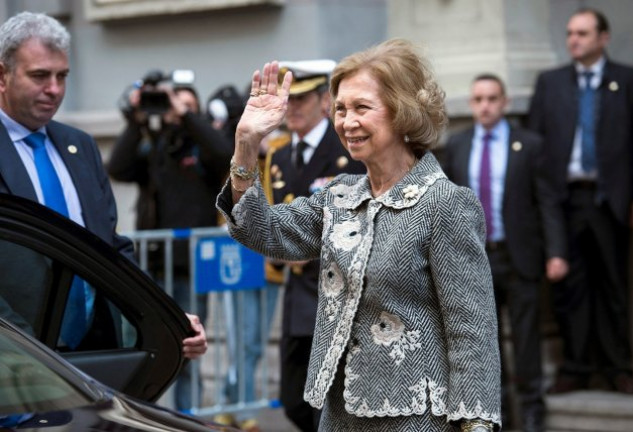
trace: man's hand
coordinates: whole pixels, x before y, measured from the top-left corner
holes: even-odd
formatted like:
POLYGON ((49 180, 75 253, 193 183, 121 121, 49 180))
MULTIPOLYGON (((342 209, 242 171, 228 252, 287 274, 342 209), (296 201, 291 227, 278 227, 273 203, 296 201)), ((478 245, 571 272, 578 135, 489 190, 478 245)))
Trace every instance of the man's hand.
POLYGON ((141 93, 141 89, 133 89, 128 95, 128 99, 131 110, 131 117, 128 119, 139 124, 143 124, 147 122, 147 113, 139 109, 140 103, 141 93))
POLYGON ((546 263, 546 275, 548 280, 552 282, 557 282, 563 279, 567 274, 569 270, 569 266, 567 260, 559 257, 553 257, 548 259, 546 263))
POLYGON ((207 352, 207 340, 204 328, 198 316, 189 314, 185 314, 191 323, 192 328, 196 331, 196 335, 183 340, 183 352, 186 358, 191 359, 195 359, 207 352))

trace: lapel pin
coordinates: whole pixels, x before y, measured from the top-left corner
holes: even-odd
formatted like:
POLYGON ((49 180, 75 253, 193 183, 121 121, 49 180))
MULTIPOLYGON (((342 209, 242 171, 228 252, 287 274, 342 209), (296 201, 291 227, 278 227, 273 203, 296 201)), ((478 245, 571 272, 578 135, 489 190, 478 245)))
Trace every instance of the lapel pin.
POLYGON ((349 161, 347 157, 343 156, 342 156, 337 159, 336 164, 339 169, 341 169, 348 165, 349 161))
POLYGON ((619 87, 618 83, 615 81, 611 81, 608 86, 610 91, 614 92, 618 91, 619 87))
POLYGON ((72 145, 69 145, 67 148, 70 154, 76 154, 78 150, 76 146, 72 145))
POLYGON ((513 151, 518 152, 522 150, 522 143, 518 141, 514 141, 516 142, 513 142, 511 147, 513 151))

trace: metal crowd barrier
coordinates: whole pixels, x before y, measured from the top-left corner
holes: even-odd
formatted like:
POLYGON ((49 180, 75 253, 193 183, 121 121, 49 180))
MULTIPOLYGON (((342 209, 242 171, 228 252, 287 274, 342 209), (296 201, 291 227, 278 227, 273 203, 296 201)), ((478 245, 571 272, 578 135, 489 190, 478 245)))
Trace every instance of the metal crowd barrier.
MULTIPOLYGON (((200 367, 192 368, 191 386, 192 414, 202 416, 210 416, 221 413, 236 413, 240 411, 267 408, 279 408, 279 400, 273 399, 269 390, 271 361, 267 354, 269 341, 266 289, 260 289, 265 287, 263 258, 231 239, 224 227, 148 230, 123 233, 134 242, 140 267, 150 275, 150 245, 162 244, 164 264, 162 274, 163 278, 155 281, 163 286, 168 295, 173 295, 174 267, 174 255, 173 246, 175 241, 188 241, 189 251, 189 294, 193 307, 188 312, 197 315, 196 294, 209 293, 208 316, 205 326, 209 346, 204 364, 201 359, 193 361, 202 366, 208 363, 208 356, 212 357, 212 368, 211 372, 214 384, 212 405, 203 406, 200 395, 199 382, 200 367), (261 310, 258 328, 261 332, 262 352, 255 376, 256 398, 251 401, 245 401, 244 362, 243 325, 232 326, 234 322, 244 324, 244 291, 259 288, 261 310), (224 394, 224 387, 227 380, 238 386, 238 401, 227 402, 224 394), (235 298, 237 299, 236 318, 232 305, 235 298)), ((167 400, 173 396, 173 385, 167 396, 167 400)))

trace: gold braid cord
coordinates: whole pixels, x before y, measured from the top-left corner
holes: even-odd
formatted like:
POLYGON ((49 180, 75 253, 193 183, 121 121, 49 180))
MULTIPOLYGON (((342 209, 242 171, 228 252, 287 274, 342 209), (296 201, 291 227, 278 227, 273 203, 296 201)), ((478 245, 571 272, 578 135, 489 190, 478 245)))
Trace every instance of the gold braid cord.
MULTIPOLYGON (((272 158, 276 151, 290 143, 290 136, 287 134, 283 134, 274 138, 269 141, 269 148, 263 161, 260 159, 261 184, 268 202, 274 205, 273 190, 272 185, 273 181, 271 172, 272 158)), ((284 282, 284 273, 283 268, 279 269, 273 266, 271 262, 267 260, 265 266, 266 280, 270 282, 280 284, 284 282)))

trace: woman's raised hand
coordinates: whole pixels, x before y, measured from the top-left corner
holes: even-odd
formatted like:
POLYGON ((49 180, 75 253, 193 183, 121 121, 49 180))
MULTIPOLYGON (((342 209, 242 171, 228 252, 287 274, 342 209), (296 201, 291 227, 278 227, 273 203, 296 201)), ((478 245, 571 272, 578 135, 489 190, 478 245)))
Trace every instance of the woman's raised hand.
POLYGON ((262 71, 255 71, 252 78, 250 96, 237 128, 238 140, 241 136, 248 139, 252 137, 258 143, 267 135, 279 127, 283 121, 287 108, 290 85, 292 81, 292 72, 287 72, 280 87, 278 83, 279 65, 277 61, 265 64, 262 71))

